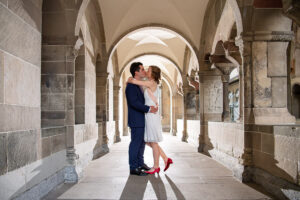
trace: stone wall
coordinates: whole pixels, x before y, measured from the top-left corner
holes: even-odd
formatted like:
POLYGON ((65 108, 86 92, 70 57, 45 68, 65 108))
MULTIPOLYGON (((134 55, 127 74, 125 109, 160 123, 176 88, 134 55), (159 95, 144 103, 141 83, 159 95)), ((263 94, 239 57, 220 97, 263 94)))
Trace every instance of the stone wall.
POLYGON ((244 129, 243 124, 236 123, 218 122, 208 122, 207 126, 205 126, 204 131, 204 145, 203 152, 220 162, 232 170, 234 174, 238 179, 242 180, 243 178, 244 166, 243 168, 244 161, 243 161, 245 145, 244 129))
POLYGON ((223 105, 223 84, 221 78, 221 76, 205 76, 203 79, 203 93, 204 115, 204 121, 222 121, 223 105))
POLYGON ((17 0, 1 0, 0 5, 0 114, 0 183, 1 187, 0 192, 1 199, 9 199, 16 198, 27 190, 27 194, 33 194, 40 197, 44 195, 52 189, 59 183, 63 182, 63 178, 59 179, 56 174, 62 172, 65 164, 65 129, 56 130, 50 134, 45 130, 41 130, 41 110, 46 109, 52 109, 55 107, 63 107, 59 100, 60 96, 56 94, 46 99, 47 105, 41 108, 41 72, 41 53, 42 9, 42 1, 38 0, 19 1, 17 0), (30 190, 42 181, 47 179, 48 181, 42 190, 30 190), (51 177, 57 178, 54 181, 51 177))
POLYGON ((249 145, 252 149, 252 163, 253 163, 251 172, 253 181, 262 185, 271 193, 275 194, 279 198, 285 199, 283 198, 295 199, 300 197, 300 188, 299 171, 300 165, 299 161, 300 151, 300 126, 276 126, 246 125, 245 129, 249 139, 249 145))

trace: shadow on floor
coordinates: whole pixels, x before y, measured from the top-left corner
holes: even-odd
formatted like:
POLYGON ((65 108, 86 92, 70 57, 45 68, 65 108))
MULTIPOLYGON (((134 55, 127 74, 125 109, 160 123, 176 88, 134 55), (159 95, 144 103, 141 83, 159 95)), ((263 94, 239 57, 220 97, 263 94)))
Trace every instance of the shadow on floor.
MULTIPOLYGON (((149 181, 152 186, 155 193, 157 199, 160 200, 164 200, 168 199, 166 189, 164 184, 160 176, 150 175, 143 177, 134 176, 130 175, 128 179, 120 197, 120 200, 139 200, 144 198, 144 196, 148 182, 149 181)), ((172 180, 166 175, 165 176, 173 191, 176 197, 176 199, 185 200, 185 198, 181 192, 172 180)))

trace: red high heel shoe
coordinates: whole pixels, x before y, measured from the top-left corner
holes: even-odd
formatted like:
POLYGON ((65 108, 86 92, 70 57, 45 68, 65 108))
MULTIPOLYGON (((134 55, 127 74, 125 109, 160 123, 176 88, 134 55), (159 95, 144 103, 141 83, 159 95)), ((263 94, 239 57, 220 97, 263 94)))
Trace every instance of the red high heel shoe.
POLYGON ((174 164, 173 163, 172 159, 168 158, 166 166, 164 170, 165 171, 169 168, 170 164, 174 164))
POLYGON ((155 174, 155 173, 159 174, 160 170, 160 166, 159 168, 154 168, 154 171, 150 172, 149 171, 145 171, 145 173, 150 174, 155 174))

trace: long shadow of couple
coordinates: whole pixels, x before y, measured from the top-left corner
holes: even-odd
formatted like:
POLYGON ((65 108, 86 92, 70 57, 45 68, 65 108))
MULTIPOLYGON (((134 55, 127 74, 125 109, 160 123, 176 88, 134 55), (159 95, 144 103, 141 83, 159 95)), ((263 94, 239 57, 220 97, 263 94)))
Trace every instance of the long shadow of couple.
MULTIPOLYGON (((140 200, 144 198, 144 196, 148 182, 149 180, 153 188, 157 199, 159 200, 163 200, 168 199, 166 189, 164 184, 160 176, 158 175, 157 177, 153 175, 149 175, 144 177, 133 176, 131 174, 128 178, 128 179, 120 197, 120 200, 132 200, 137 199, 135 200, 140 200)), ((175 195, 177 200, 185 200, 184 196, 172 180, 166 175, 165 176, 175 195)), ((149 196, 152 200, 153 198, 153 194, 146 195, 147 197, 149 196)))

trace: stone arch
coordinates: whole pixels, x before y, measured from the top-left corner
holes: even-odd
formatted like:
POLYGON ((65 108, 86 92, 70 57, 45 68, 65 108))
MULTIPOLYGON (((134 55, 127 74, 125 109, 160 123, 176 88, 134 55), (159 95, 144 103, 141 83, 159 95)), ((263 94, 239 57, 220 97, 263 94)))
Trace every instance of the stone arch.
POLYGON ((160 56, 167 59, 168 60, 173 63, 176 68, 179 72, 182 77, 182 71, 174 60, 166 55, 160 54, 161 53, 152 52, 148 52, 150 53, 145 53, 139 54, 129 59, 128 60, 122 67, 119 73, 120 78, 127 65, 135 59, 142 56, 149 55, 153 55, 160 56))
POLYGON ((128 35, 135 32, 146 29, 153 28, 159 29, 171 32, 177 36, 185 41, 185 42, 193 52, 197 55, 198 55, 198 50, 195 45, 196 44, 193 44, 192 40, 188 38, 185 34, 173 27, 168 26, 163 24, 151 23, 147 24, 146 24, 134 27, 125 32, 118 37, 111 45, 111 46, 108 51, 108 55, 110 55, 111 56, 115 49, 122 40, 124 38, 128 35))
MULTIPOLYGON (((242 19, 239 7, 238 6, 236 0, 228 0, 226 3, 224 8, 218 25, 216 31, 214 41, 212 45, 212 53, 214 53, 218 43, 220 40, 224 42, 228 40, 230 38, 230 34, 235 24, 236 27, 237 35, 235 39, 240 39, 243 31, 242 19), (226 25, 220 24, 224 20, 226 21, 226 25), (232 16, 229 15, 234 15, 232 16), (223 36, 224 38, 221 37, 223 36)), ((241 46, 242 44, 238 45, 241 46)))

